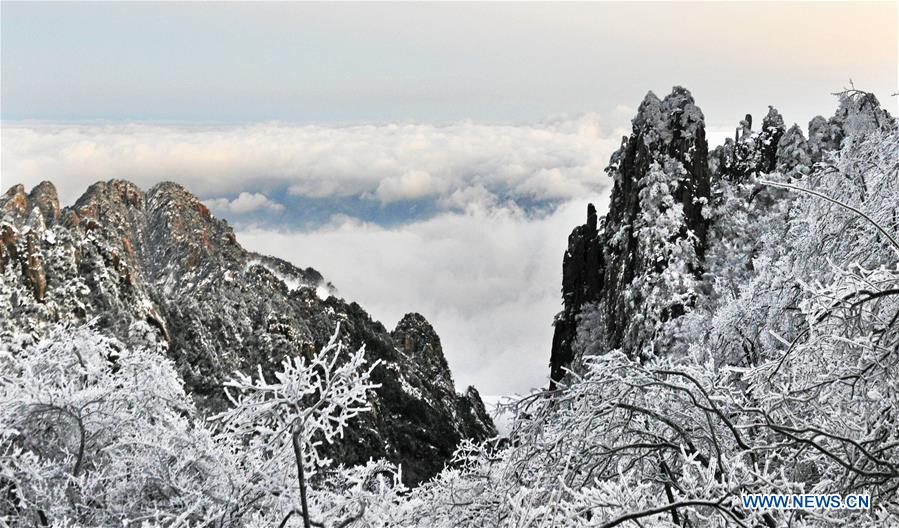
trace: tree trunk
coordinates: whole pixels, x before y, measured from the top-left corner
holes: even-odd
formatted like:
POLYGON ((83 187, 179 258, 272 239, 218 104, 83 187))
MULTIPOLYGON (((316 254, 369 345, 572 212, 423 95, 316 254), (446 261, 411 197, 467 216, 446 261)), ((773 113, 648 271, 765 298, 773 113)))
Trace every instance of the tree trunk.
POLYGON ((304 470, 302 454, 302 447, 301 442, 302 428, 299 424, 295 424, 292 433, 292 439, 293 447, 298 473, 298 480, 300 489, 302 513, 304 528, 311 528, 311 525, 307 501, 307 494, 304 470))

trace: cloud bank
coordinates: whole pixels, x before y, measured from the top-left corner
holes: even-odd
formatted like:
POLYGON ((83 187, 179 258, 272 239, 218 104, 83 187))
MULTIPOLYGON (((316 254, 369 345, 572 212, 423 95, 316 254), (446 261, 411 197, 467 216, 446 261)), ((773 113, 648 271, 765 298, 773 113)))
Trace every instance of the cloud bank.
POLYGON ((356 197, 381 207, 405 201, 427 199, 445 208, 465 209, 475 199, 483 206, 510 200, 525 203, 550 201, 555 203, 598 191, 601 174, 612 150, 618 146, 621 131, 605 131, 596 115, 518 125, 486 124, 465 121, 444 126, 408 123, 345 126, 266 124, 217 126, 129 124, 4 124, 2 128, 3 152, 2 163, 3 185, 22 183, 30 187, 47 178, 55 182, 65 203, 71 203, 93 181, 124 177, 145 188, 168 179, 182 184, 209 202, 221 214, 280 210, 271 200, 282 203, 291 198, 308 200, 356 197))
POLYGON ((205 204, 217 211, 238 214, 244 214, 249 212, 261 210, 278 211, 285 210, 283 205, 270 199, 265 195, 261 193, 252 193, 244 191, 239 194, 237 198, 230 200, 224 198, 206 199, 205 204))
POLYGON ((204 199, 217 215, 234 223, 244 247, 318 269, 337 286, 341 295, 360 304, 390 328, 408 311, 421 312, 437 328, 459 389, 473 383, 485 395, 511 394, 545 384, 554 316, 560 309, 561 260, 571 228, 584 222, 588 200, 602 206, 609 180, 602 174, 612 151, 619 145, 621 131, 605 131, 596 115, 515 125, 462 122, 443 126, 406 123, 342 126, 268 124, 211 126, 127 124, 4 124, 2 130, 2 185, 23 182, 28 188, 47 178, 57 185, 63 203, 72 203, 93 181, 123 177, 145 188, 166 180, 178 182, 204 199))
POLYGON ((424 221, 388 228, 345 217, 335 217, 331 223, 313 231, 282 231, 257 227, 238 231, 238 238, 245 247, 317 269, 336 285, 340 296, 356 301, 390 329, 406 312, 419 311, 430 321, 441 338, 458 390, 473 384, 486 396, 520 393, 547 383, 553 317, 561 308, 561 262, 571 228, 586 221, 586 204, 592 200, 602 210, 608 199, 608 195, 586 195, 568 202, 546 215, 530 218, 514 207, 447 212, 424 221))

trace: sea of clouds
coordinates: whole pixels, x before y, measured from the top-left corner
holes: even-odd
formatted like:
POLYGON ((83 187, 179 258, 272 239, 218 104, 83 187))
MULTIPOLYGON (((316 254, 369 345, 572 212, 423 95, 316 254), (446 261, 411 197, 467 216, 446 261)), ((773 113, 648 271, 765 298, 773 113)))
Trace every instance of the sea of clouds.
POLYGON ((243 246, 320 270, 338 289, 340 295, 359 303, 390 328, 408 311, 425 314, 440 335, 459 390, 472 383, 486 396, 523 392, 546 383, 553 317, 560 309, 561 262, 571 228, 585 221, 588 201, 604 208, 611 180, 602 172, 625 131, 603 126, 596 115, 526 124, 492 124, 466 121, 444 125, 405 123, 346 125, 299 125, 276 123, 228 125, 15 123, 2 126, 2 185, 25 184, 28 188, 45 179, 56 183, 63 204, 72 204, 88 185, 102 179, 125 178, 145 188, 166 180, 178 182, 202 198, 216 214, 232 223, 243 246), (391 210, 389 223, 378 212, 391 210))

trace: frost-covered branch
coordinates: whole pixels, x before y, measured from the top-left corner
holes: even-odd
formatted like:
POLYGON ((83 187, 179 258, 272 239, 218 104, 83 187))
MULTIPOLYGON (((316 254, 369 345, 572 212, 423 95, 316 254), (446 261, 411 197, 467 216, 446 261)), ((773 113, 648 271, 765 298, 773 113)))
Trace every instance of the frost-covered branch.
POLYGON ((899 244, 888 231, 864 212, 859 209, 823 194, 814 190, 784 183, 759 179, 759 183, 766 185, 798 191, 820 198, 851 211, 864 219, 876 228, 890 243, 895 251, 899 254, 899 244))

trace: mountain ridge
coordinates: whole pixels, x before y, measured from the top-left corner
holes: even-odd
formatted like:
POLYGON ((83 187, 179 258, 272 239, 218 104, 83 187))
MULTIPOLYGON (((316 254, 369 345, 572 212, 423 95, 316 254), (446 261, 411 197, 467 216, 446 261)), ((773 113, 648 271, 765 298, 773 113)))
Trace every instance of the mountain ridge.
POLYGON ((165 181, 145 191, 124 179, 93 183, 71 207, 61 207, 53 183, 43 182, 27 192, 22 184, 13 186, 0 199, 0 286, 4 291, 0 298, 0 337, 15 347, 36 341, 56 324, 90 324, 130 345, 154 347, 172 359, 199 407, 211 413, 227 405, 221 385, 236 370, 274 369, 286 355, 310 354, 326 343, 339 324, 342 338, 352 347, 364 346, 370 362, 382 360, 372 377, 383 386, 372 399, 373 411, 360 418, 345 439, 333 448, 335 459, 350 465, 374 457, 403 464, 406 482, 415 484, 440 471, 462 438, 481 440, 497 434, 475 388, 457 395, 439 338, 423 315, 408 314, 391 333, 357 304, 335 297, 336 289, 317 271, 243 249, 228 222, 215 217, 201 201, 179 184, 165 181))

